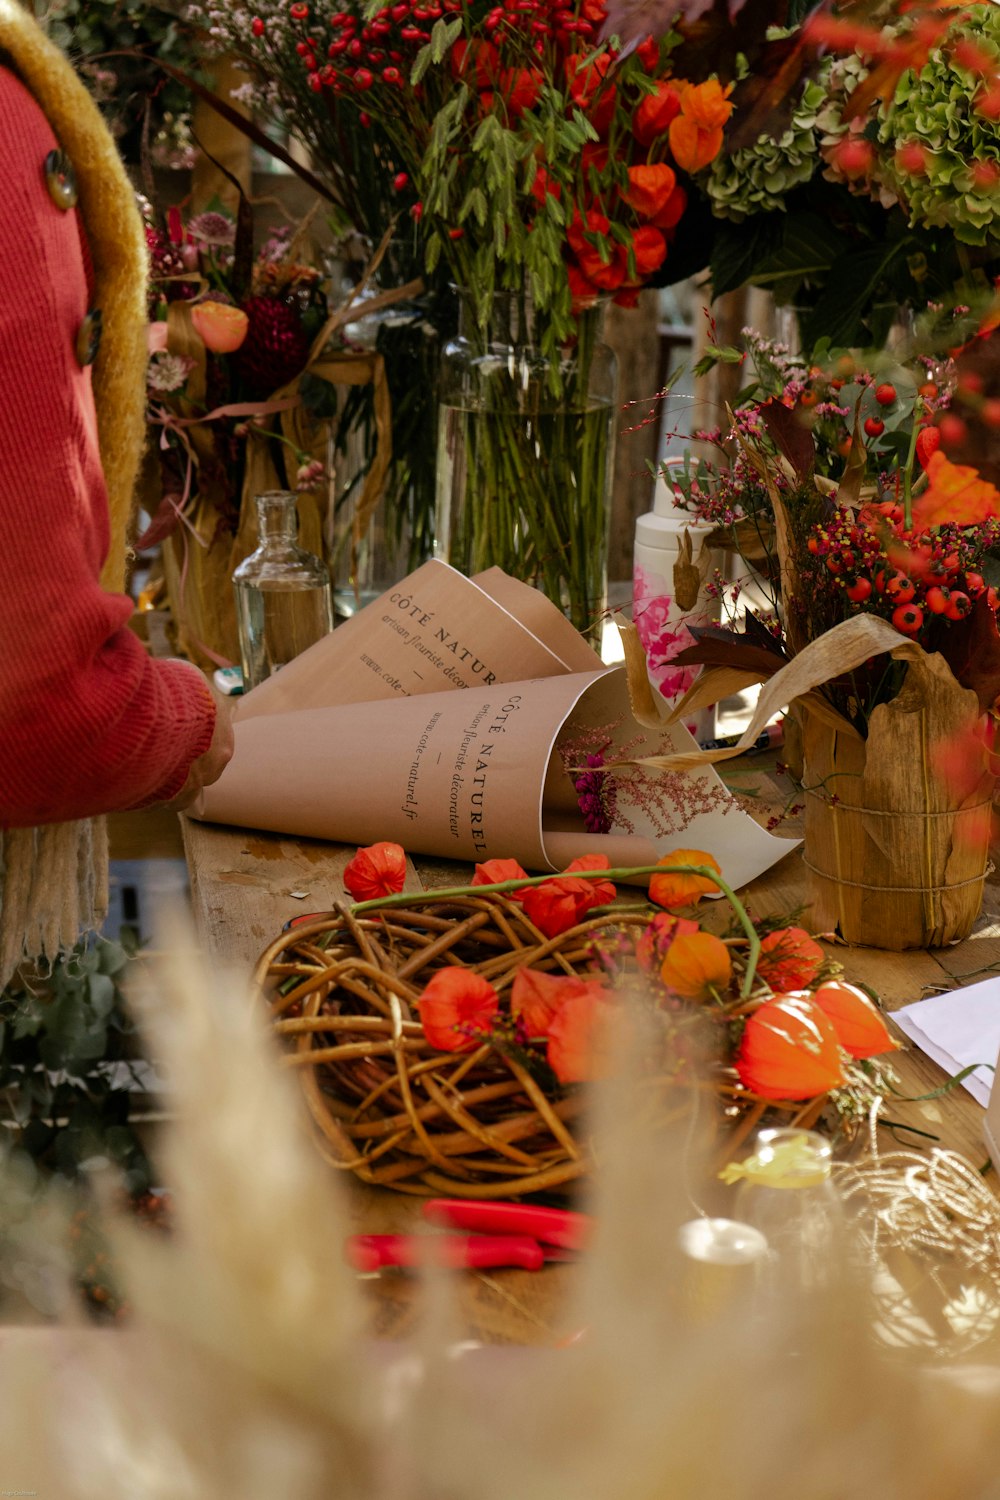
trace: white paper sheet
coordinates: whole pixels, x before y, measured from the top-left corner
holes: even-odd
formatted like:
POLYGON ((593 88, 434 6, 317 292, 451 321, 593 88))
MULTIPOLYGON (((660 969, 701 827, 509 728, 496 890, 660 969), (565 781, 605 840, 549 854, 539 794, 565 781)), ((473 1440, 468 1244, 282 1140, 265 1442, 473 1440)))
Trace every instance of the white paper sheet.
POLYGON ((892 1018, 915 1044, 953 1077, 967 1067, 980 1064, 975 1071, 962 1080, 962 1086, 985 1108, 989 1102, 996 1061, 1000 1052, 1000 975, 967 987, 912 1004, 894 1012, 892 1018))

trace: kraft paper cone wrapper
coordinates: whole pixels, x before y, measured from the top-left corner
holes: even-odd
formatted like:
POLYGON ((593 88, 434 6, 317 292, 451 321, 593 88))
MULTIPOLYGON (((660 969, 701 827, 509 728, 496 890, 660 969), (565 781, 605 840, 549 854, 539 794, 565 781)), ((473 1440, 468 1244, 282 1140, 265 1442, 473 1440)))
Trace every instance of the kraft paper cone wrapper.
POLYGON ((193 815, 202 819, 345 843, 397 840, 407 851, 473 863, 496 857, 515 858, 530 870, 561 869, 579 854, 605 852, 613 866, 652 863, 675 846, 713 852, 730 883, 744 885, 794 847, 768 834, 739 809, 711 768, 677 775, 625 764, 615 778, 616 818, 611 834, 587 833, 567 765, 585 768, 587 751, 603 747, 606 760, 696 750, 684 726, 645 728, 635 722, 624 669, 608 670, 545 597, 494 569, 472 581, 440 562, 428 563, 247 696, 237 711, 235 755, 220 780, 202 794, 193 815))
POLYGON ((236 725, 236 755, 219 781, 202 795, 196 816, 209 820, 361 845, 394 839, 410 852, 476 863, 499 856, 518 859, 528 870, 560 869, 579 854, 604 852, 613 866, 653 863, 673 846, 712 851, 731 883, 745 885, 790 850, 791 842, 770 836, 737 807, 710 769, 669 778, 637 770, 616 784, 623 831, 598 836, 585 830, 570 779, 554 746, 562 733, 581 743, 597 728, 608 727, 613 750, 640 742, 651 751, 687 748, 695 743, 681 726, 664 735, 644 735, 630 715, 624 670, 616 669, 382 702, 300 710, 252 718, 236 725), (683 809, 694 804, 710 808, 687 820, 683 809))

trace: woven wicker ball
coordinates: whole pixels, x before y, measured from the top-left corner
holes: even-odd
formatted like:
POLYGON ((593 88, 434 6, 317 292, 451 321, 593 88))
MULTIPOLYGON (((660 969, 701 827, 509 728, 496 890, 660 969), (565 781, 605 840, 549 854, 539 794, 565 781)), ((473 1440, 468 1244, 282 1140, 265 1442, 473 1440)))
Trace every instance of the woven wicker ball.
POLYGON ((502 996, 521 966, 564 974, 600 973, 593 943, 606 931, 646 925, 645 914, 603 915, 549 940, 527 919, 519 905, 499 895, 429 898, 418 905, 383 909, 358 919, 340 908, 283 933, 262 955, 255 976, 270 1006, 278 1034, 290 1049, 289 1064, 299 1073, 323 1154, 337 1167, 351 1170, 364 1180, 411 1193, 491 1198, 557 1189, 589 1171, 587 1153, 573 1133, 586 1102, 579 1088, 551 1100, 519 1060, 485 1043, 470 1052, 446 1054, 429 1047, 421 1027, 415 1001, 434 972, 457 963, 487 978, 502 996))
MULTIPOLYGON (((583 1087, 545 1090, 517 1056, 485 1041, 471 1052, 445 1053, 430 1047, 420 1026, 417 999, 435 971, 456 964, 487 978, 503 999, 518 969, 526 966, 552 973, 605 975, 598 945, 645 929, 649 913, 623 910, 601 915, 548 939, 530 922, 517 902, 492 894, 428 897, 418 904, 373 909, 360 918, 339 907, 282 933, 264 952, 254 973, 291 1066, 299 1076, 322 1154, 331 1164, 370 1182, 411 1194, 501 1198, 561 1189, 592 1170, 582 1124, 587 1102, 583 1087)), ((693 1097, 713 1097, 705 1122, 721 1143, 720 1163, 735 1153, 766 1111, 778 1110, 791 1124, 813 1124, 825 1101, 796 1105, 758 1099, 743 1088, 721 1057, 693 1087, 678 1087, 676 1061, 667 1042, 643 1071, 642 1127, 656 1130, 690 1113, 693 1097)), ((734 999, 733 1014, 747 1007, 734 999)), ((727 1018, 715 1007, 715 1023, 727 1018)))

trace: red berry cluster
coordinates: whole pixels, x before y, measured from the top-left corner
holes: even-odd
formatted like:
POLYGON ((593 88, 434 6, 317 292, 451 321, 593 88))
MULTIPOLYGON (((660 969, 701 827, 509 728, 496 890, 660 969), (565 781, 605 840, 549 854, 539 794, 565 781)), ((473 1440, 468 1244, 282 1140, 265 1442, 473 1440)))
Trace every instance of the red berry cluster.
MULTIPOLYGON (((566 95, 567 112, 582 112, 598 135, 579 154, 580 182, 561 181, 548 164, 533 161, 529 188, 536 214, 552 199, 580 198, 561 207, 567 226, 564 251, 571 294, 579 307, 609 293, 629 305, 662 262, 687 206, 687 195, 673 166, 665 159, 667 130, 682 108, 681 92, 668 79, 659 79, 650 91, 661 61, 660 43, 648 37, 634 53, 648 82, 631 85, 616 68, 617 54, 597 41, 606 13, 604 0, 505 0, 485 11, 468 0, 399 0, 367 15, 359 5, 327 14, 305 0, 294 0, 288 7, 294 50, 308 87, 317 93, 365 100, 360 123, 370 125, 368 109, 409 126, 414 104, 424 101, 426 81, 411 88, 409 80, 415 56, 430 42, 435 22, 468 12, 467 33, 451 46, 447 65, 471 90, 470 111, 484 115, 501 106, 501 117, 511 126, 536 105, 544 86, 552 83, 566 95), (628 244, 614 231, 624 218, 629 232, 628 244), (610 138, 615 131, 614 161, 610 161, 610 138)), ((395 192, 412 190, 416 161, 392 176, 395 192)), ((259 16, 250 23, 254 37, 265 36, 267 25, 259 16)), ((462 225, 441 230, 454 240, 466 234, 462 225)), ((415 202, 409 210, 415 221, 423 217, 423 203, 415 202)))
MULTIPOLYGON (((876 613, 889 620, 899 632, 925 641, 938 624, 964 619, 982 595, 995 612, 1000 604, 996 589, 987 586, 978 567, 985 552, 1000 539, 1000 521, 991 521, 969 528, 950 526, 916 532, 905 530, 903 507, 892 500, 867 507, 856 517, 843 511, 830 521, 813 527, 805 544, 814 564, 803 571, 803 582, 815 584, 817 599, 848 601, 853 610, 876 613)), ((841 618, 846 612, 842 602, 831 611, 841 618)))
MULTIPOLYGON (((305 33, 295 46, 310 87, 318 93, 327 88, 338 94, 367 92, 378 82, 402 88, 415 53, 431 40, 431 26, 443 16, 463 12, 471 0, 431 0, 423 5, 410 0, 384 6, 368 18, 359 12, 341 10, 324 17, 305 0, 295 0, 289 7, 289 18, 301 24, 305 33)), ((550 42, 565 55, 594 43, 606 11, 599 0, 506 0, 490 9, 481 23, 486 40, 459 43, 454 50, 458 68, 464 71, 467 56, 478 87, 492 87, 498 83, 502 51, 543 56, 550 42)), ((251 34, 258 39, 266 33, 266 23, 257 16, 251 22, 251 34)))
MULTIPOLYGON (((310 86, 317 94, 327 88, 336 94, 365 93, 378 83, 401 89, 416 52, 430 40, 430 27, 445 14, 463 10, 462 0, 434 0, 423 7, 408 0, 383 8, 366 20, 362 14, 341 9, 325 17, 303 0, 297 0, 288 7, 291 19, 301 24, 304 35, 294 46, 310 86)), ((256 17, 251 26, 254 36, 262 36, 266 26, 256 17)))

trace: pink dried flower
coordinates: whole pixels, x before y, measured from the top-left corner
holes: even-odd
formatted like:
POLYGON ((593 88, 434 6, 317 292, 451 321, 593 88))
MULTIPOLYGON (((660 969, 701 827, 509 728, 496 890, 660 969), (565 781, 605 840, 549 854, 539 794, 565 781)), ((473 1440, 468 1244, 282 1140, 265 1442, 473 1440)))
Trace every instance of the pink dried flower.
POLYGON ((235 242, 236 227, 234 221, 221 213, 207 210, 188 221, 187 232, 191 239, 197 240, 206 245, 222 247, 231 247, 235 242))

